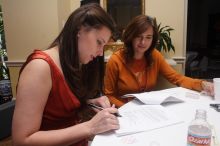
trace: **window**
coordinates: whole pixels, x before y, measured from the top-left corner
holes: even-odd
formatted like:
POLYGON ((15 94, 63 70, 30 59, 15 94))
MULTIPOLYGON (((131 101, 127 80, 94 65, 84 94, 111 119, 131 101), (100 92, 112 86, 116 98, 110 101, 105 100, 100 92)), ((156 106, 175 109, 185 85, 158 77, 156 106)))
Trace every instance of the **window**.
POLYGON ((144 14, 145 9, 145 0, 103 0, 103 6, 106 10, 113 18, 117 24, 119 32, 118 36, 115 36, 121 38, 121 34, 123 31, 123 30, 131 19, 136 16, 142 14, 144 14))

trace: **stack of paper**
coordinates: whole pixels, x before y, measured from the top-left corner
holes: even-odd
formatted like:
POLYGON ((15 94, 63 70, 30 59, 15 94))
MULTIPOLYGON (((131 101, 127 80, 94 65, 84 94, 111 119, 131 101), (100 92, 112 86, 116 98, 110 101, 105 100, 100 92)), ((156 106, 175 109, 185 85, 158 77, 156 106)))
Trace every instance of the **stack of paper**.
POLYGON ((122 116, 123 117, 118 117, 120 126, 120 129, 119 129, 115 131, 117 136, 120 136, 132 134, 145 131, 156 129, 172 125, 183 122, 182 121, 182 120, 173 114, 172 112, 165 108, 160 105, 139 105, 141 106, 137 106, 130 108, 131 109, 125 111, 121 111, 120 113, 122 116))
POLYGON ((122 96, 122 98, 132 97, 136 97, 138 99, 142 102, 146 104, 157 105, 161 104, 174 103, 184 102, 184 101, 177 97, 177 94, 173 94, 172 89, 165 89, 167 90, 154 91, 141 93, 133 94, 127 94, 122 96))

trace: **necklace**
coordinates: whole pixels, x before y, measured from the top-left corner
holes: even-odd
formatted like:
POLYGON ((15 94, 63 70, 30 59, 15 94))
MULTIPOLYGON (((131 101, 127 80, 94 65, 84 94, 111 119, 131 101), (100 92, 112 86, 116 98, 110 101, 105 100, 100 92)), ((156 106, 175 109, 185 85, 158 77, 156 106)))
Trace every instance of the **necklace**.
POLYGON ((139 87, 140 92, 141 92, 145 91, 147 82, 147 76, 146 67, 146 63, 145 58, 141 59, 134 59, 132 63, 130 64, 130 68, 133 74, 134 75, 139 87))

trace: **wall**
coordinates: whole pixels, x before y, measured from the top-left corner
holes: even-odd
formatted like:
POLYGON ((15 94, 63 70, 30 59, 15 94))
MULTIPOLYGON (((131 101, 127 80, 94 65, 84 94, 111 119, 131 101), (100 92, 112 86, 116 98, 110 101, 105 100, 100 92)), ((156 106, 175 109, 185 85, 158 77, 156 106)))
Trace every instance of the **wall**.
POLYGON ((59 25, 58 29, 58 33, 59 33, 61 29, 62 29, 67 19, 71 12, 71 1, 69 0, 62 1, 64 0, 58 0, 57 3, 57 7, 58 23, 58 27, 59 25))
POLYGON ((172 33, 171 36, 173 40, 176 50, 175 54, 171 54, 171 56, 175 55, 176 56, 185 56, 185 38, 186 26, 186 22, 185 18, 187 13, 186 12, 186 0, 165 0, 167 1, 161 0, 146 0, 145 14, 148 14, 153 16, 157 18, 158 25, 161 22, 163 26, 166 25, 168 25, 174 28, 175 29, 172 33))
POLYGON ((49 45, 48 42, 51 42, 58 33, 58 18, 57 16, 58 12, 57 7, 57 3, 53 0, 14 0, 2 0, 3 11, 4 15, 5 32, 7 43, 6 41, 8 56, 11 61, 23 61, 27 55, 31 53, 33 49, 38 48, 45 48, 49 45))
POLYGON ((26 57, 35 49, 44 49, 48 47, 58 34, 66 20, 71 11, 70 0, 60 1, 62 0, 5 0, 1 0, 2 8, 4 16, 4 24, 8 57, 9 58, 8 65, 10 68, 10 72, 13 89, 13 94, 15 97, 15 91, 18 77, 18 73, 20 69, 21 64, 25 61, 26 57))
MULTIPOLYGON (((150 15, 156 17, 158 25, 161 22, 163 26, 168 25, 175 29, 174 30, 171 34, 172 39, 175 47, 175 53, 172 52, 168 54, 165 54, 165 56, 172 57, 181 58, 185 56, 186 46, 186 36, 187 16, 187 0, 146 0, 145 3, 145 14, 150 15)), ((174 87, 170 83, 161 77, 159 77, 159 83, 158 81, 157 89, 161 89, 165 87, 174 87)), ((184 74, 184 64, 179 64, 173 68, 175 68, 178 72, 184 74)))
POLYGON ((71 11, 73 11, 79 7, 80 5, 80 0, 70 0, 70 2, 71 6, 70 4, 71 11))
MULTIPOLYGON (((53 40, 57 36, 59 32, 62 28, 69 14, 74 10, 80 6, 80 0, 66 0, 64 1, 58 0, 1 0, 4 17, 4 21, 6 37, 6 42, 9 60, 10 69, 12 81, 14 96, 15 94, 15 87, 17 83, 18 72, 22 63, 26 59, 27 55, 31 53, 33 49, 37 48, 41 49, 45 49, 53 40)), ((172 34, 173 41, 176 48, 176 54, 169 54, 169 56, 185 56, 185 16, 185 10, 186 0, 146 0, 145 3, 145 13, 156 17, 158 22, 162 22, 163 25, 168 25, 172 26, 175 30, 172 34)), ((176 69, 180 72, 182 72, 178 65, 176 69)), ((101 0, 101 5, 103 5, 103 0, 101 0)))

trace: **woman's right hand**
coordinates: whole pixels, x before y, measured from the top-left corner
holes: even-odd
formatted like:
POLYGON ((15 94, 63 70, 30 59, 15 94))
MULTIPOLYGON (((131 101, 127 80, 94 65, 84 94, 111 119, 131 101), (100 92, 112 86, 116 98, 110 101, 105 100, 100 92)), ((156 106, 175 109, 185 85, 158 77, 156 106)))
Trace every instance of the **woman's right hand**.
POLYGON ((202 89, 203 91, 206 95, 214 97, 214 84, 210 82, 204 81, 202 83, 202 89))
POLYGON ((119 129, 119 122, 117 118, 113 113, 117 113, 118 112, 116 108, 112 107, 108 108, 107 108, 98 112, 90 121, 88 121, 90 131, 90 135, 93 136, 100 133, 107 132, 107 131, 119 129))

